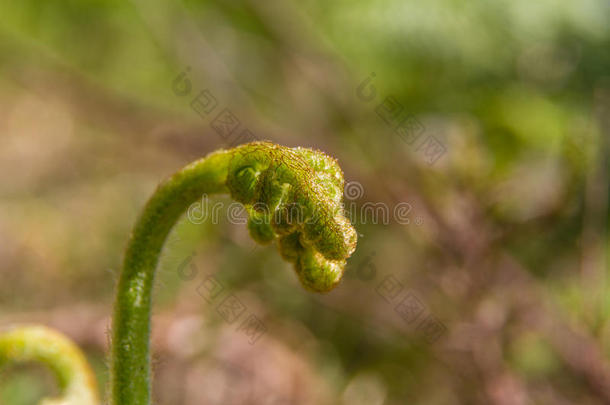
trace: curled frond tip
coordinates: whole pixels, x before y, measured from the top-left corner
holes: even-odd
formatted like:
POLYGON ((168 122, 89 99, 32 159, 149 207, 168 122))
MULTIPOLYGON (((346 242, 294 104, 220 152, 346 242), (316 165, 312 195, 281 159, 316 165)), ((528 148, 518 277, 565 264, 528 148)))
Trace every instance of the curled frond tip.
POLYGON ((289 148, 266 142, 253 142, 233 149, 226 183, 232 197, 246 206, 249 214, 248 227, 250 234, 257 242, 265 244, 276 240, 282 257, 293 264, 303 286, 309 290, 320 292, 329 291, 339 283, 344 271, 346 260, 355 250, 357 239, 356 231, 345 215, 342 203, 344 176, 336 160, 321 152, 305 148, 289 148))

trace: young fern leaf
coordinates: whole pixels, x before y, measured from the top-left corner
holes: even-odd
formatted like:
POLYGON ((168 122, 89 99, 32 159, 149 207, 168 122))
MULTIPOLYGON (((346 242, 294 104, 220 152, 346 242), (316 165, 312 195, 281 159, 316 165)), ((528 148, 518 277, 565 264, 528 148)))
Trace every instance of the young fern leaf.
POLYGON ((121 274, 118 282, 113 321, 111 395, 113 405, 150 405, 150 356, 149 347, 151 296, 155 270, 165 241, 173 226, 190 205, 204 194, 229 193, 236 200, 244 204, 249 214, 248 229, 254 240, 264 244, 277 240, 280 253, 288 261, 292 263, 303 286, 310 291, 328 292, 338 284, 343 274, 346 260, 355 250, 357 237, 354 229, 344 215, 342 206, 343 174, 335 160, 320 152, 302 148, 289 148, 266 142, 255 142, 227 150, 218 151, 185 167, 159 186, 147 203, 133 230, 127 247, 121 274))
POLYGON ((21 362, 40 362, 48 366, 54 373, 58 381, 62 394, 61 398, 43 399, 39 405, 99 405, 96 381, 94 375, 81 351, 64 335, 42 326, 23 326, 14 328, 0 334, 0 366, 21 362))
POLYGON ((286 260, 293 263, 303 286, 309 290, 323 292, 331 290, 340 280, 344 270, 346 259, 354 252, 357 237, 354 229, 344 215, 342 207, 343 183, 343 174, 335 160, 320 152, 302 148, 288 148, 266 143, 254 143, 235 149, 229 167, 227 186, 233 199, 247 206, 249 214, 248 228, 253 239, 265 245, 277 238, 280 252, 286 260))

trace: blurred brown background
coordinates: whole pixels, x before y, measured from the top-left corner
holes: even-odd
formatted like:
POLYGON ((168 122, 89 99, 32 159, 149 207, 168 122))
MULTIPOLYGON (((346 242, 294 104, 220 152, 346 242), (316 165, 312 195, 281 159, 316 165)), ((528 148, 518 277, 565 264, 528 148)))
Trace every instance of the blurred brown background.
MULTIPOLYGON (((153 318, 156 404, 367 404, 610 404, 610 304, 607 279, 610 106, 610 13, 607 2, 451 1, 235 1, 126 2, 110 0, 28 1, 0 3, 0 326, 33 321, 58 328, 79 343, 94 366, 103 391, 108 378, 106 354, 114 285, 126 241, 138 212, 161 179, 208 152, 245 141, 241 131, 285 145, 318 148, 337 158, 349 183, 345 201, 361 238, 340 288, 324 297, 303 291, 291 269, 273 248, 256 246, 229 210, 229 198, 212 198, 209 203, 223 202, 219 223, 183 220, 171 235, 159 271, 153 318), (240 124, 230 136, 213 128, 213 121, 226 108, 240 124), (244 309, 237 319, 229 318, 220 305, 235 297, 244 309), (219 296, 205 295, 211 285, 223 285, 219 296)), ((58 390, 46 369, 22 364, 0 372, 0 404, 31 404, 58 390)))

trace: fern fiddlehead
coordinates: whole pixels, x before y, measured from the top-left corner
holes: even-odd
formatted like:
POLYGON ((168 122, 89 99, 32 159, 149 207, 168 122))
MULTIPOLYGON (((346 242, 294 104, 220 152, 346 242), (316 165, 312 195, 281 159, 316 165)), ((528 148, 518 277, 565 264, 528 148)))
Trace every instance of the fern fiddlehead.
POLYGON ((235 150, 229 168, 227 183, 232 198, 248 207, 250 214, 248 226, 252 238, 263 245, 277 238, 280 252, 286 260, 295 264, 296 271, 304 287, 315 292, 326 292, 333 288, 342 276, 346 258, 352 254, 356 244, 356 232, 342 212, 343 174, 335 160, 322 153, 302 148, 287 148, 262 143, 249 145, 235 150))
MULTIPOLYGON (((276 240, 281 256, 293 264, 302 285, 309 291, 328 292, 339 283, 344 271, 346 260, 355 250, 357 237, 354 229, 344 215, 342 206, 343 174, 336 161, 321 152, 300 148, 289 148, 266 142, 255 142, 231 149, 218 151, 185 167, 160 185, 145 206, 133 230, 128 243, 118 284, 113 316, 111 358, 111 404, 116 405, 150 405, 150 319, 152 287, 156 268, 165 240, 174 225, 191 204, 203 194, 229 193, 235 200, 245 205, 249 215, 248 230, 255 241, 266 244, 276 240)), ((43 401, 42 405, 94 405, 99 403, 92 373, 79 349, 62 335, 44 327, 32 326, 13 329, 0 335, 0 364, 21 361, 39 361, 48 365, 56 374, 64 395, 59 399, 43 401)))
POLYGON ((48 366, 53 372, 59 383, 62 394, 61 398, 45 399, 39 405, 99 405, 99 400, 97 394, 96 380, 83 354, 68 338, 48 328, 41 326, 19 326, 0 334, 0 366, 21 362, 40 362, 48 366))
POLYGON ((355 250, 357 235, 342 210, 343 174, 335 160, 320 152, 302 148, 289 148, 266 142, 256 142, 216 152, 185 167, 159 186, 146 205, 134 228, 128 244, 118 284, 114 310, 112 340, 111 400, 114 405, 150 405, 150 353, 149 348, 151 297, 155 271, 163 245, 171 229, 188 206, 203 194, 229 193, 235 200, 245 205, 250 215, 248 225, 249 232, 255 241, 265 244, 277 240, 279 251, 286 260, 292 263, 303 286, 310 291, 327 292, 337 285, 343 273, 346 260, 355 250))

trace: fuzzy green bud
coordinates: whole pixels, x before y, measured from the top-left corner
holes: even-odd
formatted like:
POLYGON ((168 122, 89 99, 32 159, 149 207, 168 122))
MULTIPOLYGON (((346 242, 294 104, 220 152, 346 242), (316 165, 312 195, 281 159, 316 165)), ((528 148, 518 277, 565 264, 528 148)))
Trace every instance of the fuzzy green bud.
POLYGON ((283 257, 295 264, 295 269, 303 285, 309 290, 324 292, 331 290, 341 280, 346 260, 354 251, 357 243, 357 233, 345 216, 342 204, 343 186, 343 173, 335 160, 321 152, 303 148, 289 148, 265 142, 255 142, 233 149, 226 183, 232 197, 246 205, 250 214, 248 226, 252 236, 257 242, 266 243, 279 237, 278 246, 283 257), (264 218, 270 220, 270 226, 260 224, 261 212, 265 212, 264 218))

